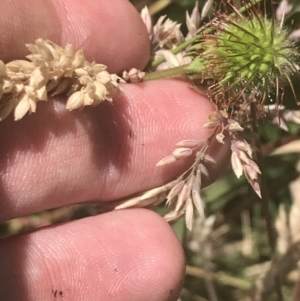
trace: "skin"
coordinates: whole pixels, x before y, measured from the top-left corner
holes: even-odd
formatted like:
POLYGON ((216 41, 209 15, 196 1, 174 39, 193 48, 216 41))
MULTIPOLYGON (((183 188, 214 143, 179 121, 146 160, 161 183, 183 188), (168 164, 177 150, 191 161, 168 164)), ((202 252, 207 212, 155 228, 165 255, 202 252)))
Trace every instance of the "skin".
MULTIPOLYGON (((132 85, 122 85, 122 93, 114 97, 114 105, 103 103, 99 107, 70 112, 64 109, 65 98, 60 97, 38 104, 37 112, 15 123, 10 117, 2 123, 0 129, 0 167, 1 173, 0 198, 1 202, 0 221, 51 208, 94 200, 106 202, 119 199, 163 184, 177 176, 190 164, 190 160, 183 160, 172 165, 156 168, 155 164, 173 151, 176 143, 185 139, 205 140, 210 133, 202 127, 213 108, 209 101, 191 89, 188 83, 176 80, 162 80, 132 85)), ((43 228, 30 233, 0 240, 0 300, 60 300, 120 300, 177 300, 184 275, 184 256, 182 248, 171 228, 161 217, 146 209, 128 209, 43 228)), ((22 58, 28 53, 23 45, 40 37, 49 39, 63 46, 67 43, 83 49, 87 58, 108 65, 110 72, 119 72, 135 67, 143 69, 149 57, 149 44, 146 30, 138 14, 127 0, 108 1, 104 0, 54 0, 50 1, 34 0, 2 0, 0 24, 0 57, 5 61, 22 58)), ((227 162, 228 148, 216 144, 210 152, 218 163, 210 168, 211 181, 220 174, 227 162)))

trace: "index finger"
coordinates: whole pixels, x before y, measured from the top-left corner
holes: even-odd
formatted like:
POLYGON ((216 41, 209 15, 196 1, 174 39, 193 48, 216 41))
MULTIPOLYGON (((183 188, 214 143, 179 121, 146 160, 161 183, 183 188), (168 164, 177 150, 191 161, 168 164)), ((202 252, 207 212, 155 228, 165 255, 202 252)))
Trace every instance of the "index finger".
POLYGON ((88 0, 84 1, 78 0, 53 0, 49 1, 39 0, 28 0, 24 1, 14 0, 1 0, 0 35, 0 59, 5 62, 16 59, 22 59, 28 52, 25 46, 26 43, 31 43, 38 38, 48 39, 62 46, 68 43, 73 45, 77 49, 83 49, 86 59, 108 65, 110 71, 115 73, 135 67, 142 70, 149 58, 149 43, 147 31, 137 11, 127 0, 115 0, 111 1, 101 0, 88 0))

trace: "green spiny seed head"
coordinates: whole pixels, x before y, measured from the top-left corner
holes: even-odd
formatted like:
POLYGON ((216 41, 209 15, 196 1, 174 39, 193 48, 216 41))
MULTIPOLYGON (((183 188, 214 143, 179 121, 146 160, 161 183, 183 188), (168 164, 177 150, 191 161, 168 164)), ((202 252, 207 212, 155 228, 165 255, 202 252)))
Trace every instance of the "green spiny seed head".
POLYGON ((221 104, 222 108, 228 108, 229 104, 236 104, 252 96, 263 102, 273 90, 275 93, 275 102, 279 103, 283 94, 285 84, 288 83, 292 86, 290 76, 297 72, 296 62, 300 59, 300 54, 295 46, 288 38, 290 33, 285 29, 279 21, 273 20, 269 20, 253 9, 248 18, 240 15, 233 17, 225 15, 219 15, 215 21, 212 21, 211 26, 214 32, 207 34, 204 33, 201 41, 192 48, 192 51, 197 51, 197 58, 186 68, 193 78, 212 79, 215 83, 209 87, 210 95, 215 103, 221 104))

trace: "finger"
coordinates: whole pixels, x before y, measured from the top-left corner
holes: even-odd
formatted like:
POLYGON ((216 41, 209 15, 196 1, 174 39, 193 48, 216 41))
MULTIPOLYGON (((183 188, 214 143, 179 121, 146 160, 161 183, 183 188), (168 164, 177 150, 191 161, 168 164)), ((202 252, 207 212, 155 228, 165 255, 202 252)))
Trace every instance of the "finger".
POLYGON ((0 34, 0 59, 4 61, 22 58, 29 53, 25 46, 26 43, 33 43, 35 39, 40 38, 49 39, 63 47, 68 43, 72 44, 76 49, 83 49, 87 59, 108 65, 111 72, 118 72, 135 67, 143 70, 149 56, 149 43, 147 31, 138 13, 128 0, 116 0, 112 1, 100 0, 69 0, 59 1, 29 0, 25 1, 13 0, 1 0, 0 34))
POLYGON ((33 301, 62 299, 75 301, 80 300, 130 301, 151 300, 177 300, 184 273, 184 258, 181 246, 173 232, 166 222, 154 213, 143 209, 132 209, 124 211, 114 212, 94 217, 87 218, 66 224, 45 228, 32 233, 2 240, 0 244, 0 300, 28 300, 33 301))
MULTIPOLYGON (((0 165, 1 175, 0 195, 1 203, 0 220, 6 219, 54 207, 94 200, 100 201, 115 200, 161 185, 174 179, 190 165, 191 160, 181 160, 168 166, 156 167, 158 161, 171 154, 178 142, 185 139, 205 140, 211 134, 211 130, 205 130, 203 126, 209 114, 213 109, 211 103, 205 98, 192 90, 187 83, 175 80, 166 80, 135 85, 124 85, 122 93, 115 97, 113 105, 105 103, 93 108, 86 108, 81 111, 66 111, 64 104, 58 100, 39 104, 37 112, 17 122, 8 119, 2 122, 0 128, 0 140, 6 142, 0 144, 0 165)), ((223 165, 227 163, 228 146, 216 143, 210 151, 217 162, 211 174, 211 179, 220 174, 223 165)))

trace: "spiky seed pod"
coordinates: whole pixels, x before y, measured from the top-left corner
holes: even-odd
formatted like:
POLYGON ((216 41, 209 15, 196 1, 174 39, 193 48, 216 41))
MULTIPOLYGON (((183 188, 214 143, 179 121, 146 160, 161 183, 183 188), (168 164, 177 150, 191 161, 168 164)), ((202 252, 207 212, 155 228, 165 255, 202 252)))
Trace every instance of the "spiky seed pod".
POLYGON ((203 37, 191 50, 198 55, 194 60, 187 68, 192 78, 212 79, 213 83, 209 88, 209 94, 213 101, 217 104, 219 109, 223 109, 228 110, 232 105, 243 104, 243 109, 247 108, 249 102, 255 99, 264 104, 267 98, 280 104, 284 91, 284 86, 288 83, 292 88, 291 77, 297 71, 297 61, 299 61, 300 55, 294 43, 288 39, 290 34, 288 30, 284 28, 283 23, 275 20, 270 20, 256 9, 253 7, 248 11, 248 16, 244 16, 235 11, 234 15, 219 14, 209 27, 209 33, 203 33, 203 37))

